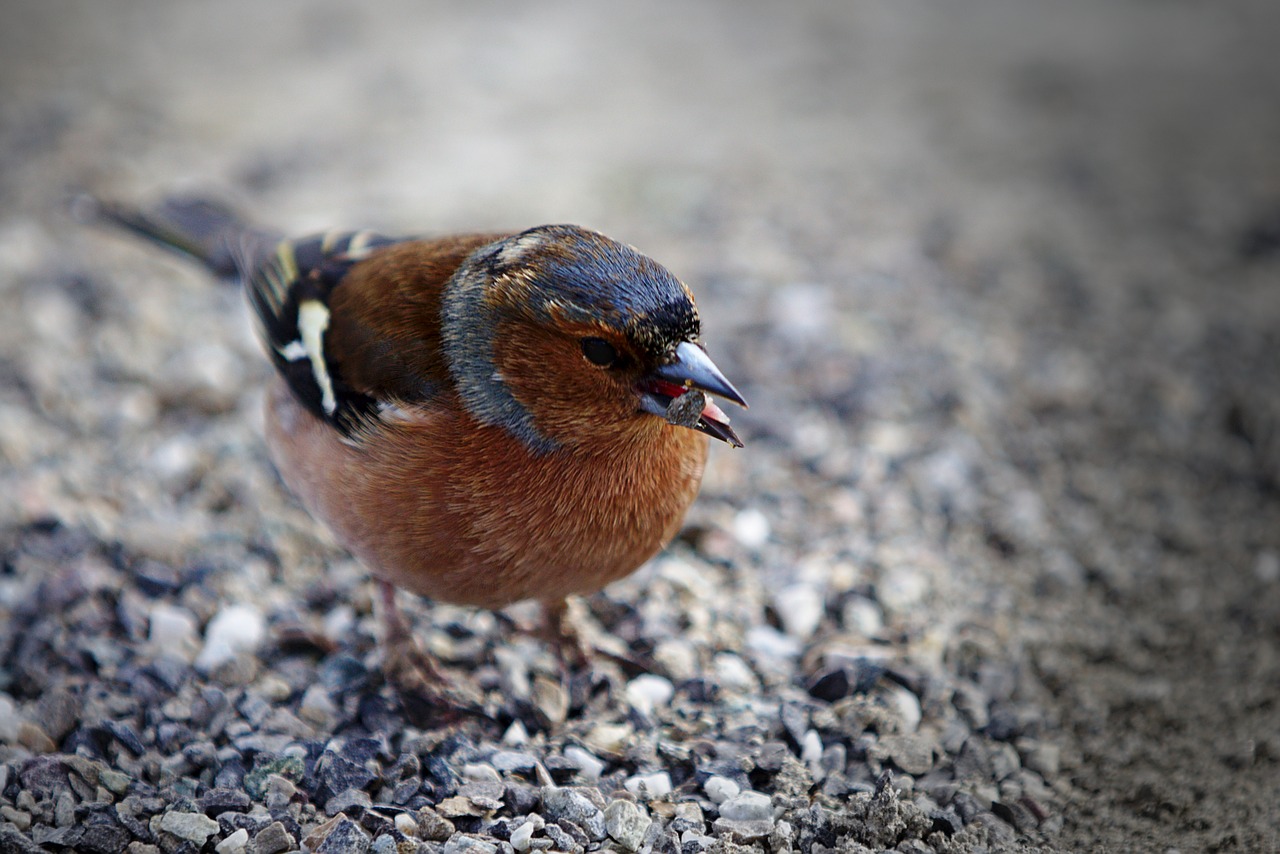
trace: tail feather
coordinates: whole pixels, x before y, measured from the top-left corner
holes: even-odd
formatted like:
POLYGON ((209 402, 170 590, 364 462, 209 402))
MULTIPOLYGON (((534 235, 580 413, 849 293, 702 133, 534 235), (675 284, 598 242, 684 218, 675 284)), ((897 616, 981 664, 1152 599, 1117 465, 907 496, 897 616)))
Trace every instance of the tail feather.
POLYGON ((105 221, 139 235, 165 248, 198 261, 218 276, 226 278, 247 278, 258 265, 270 255, 281 238, 279 234, 252 226, 226 206, 205 199, 181 197, 167 199, 153 209, 145 210, 85 196, 75 201, 75 211, 82 219, 105 221))

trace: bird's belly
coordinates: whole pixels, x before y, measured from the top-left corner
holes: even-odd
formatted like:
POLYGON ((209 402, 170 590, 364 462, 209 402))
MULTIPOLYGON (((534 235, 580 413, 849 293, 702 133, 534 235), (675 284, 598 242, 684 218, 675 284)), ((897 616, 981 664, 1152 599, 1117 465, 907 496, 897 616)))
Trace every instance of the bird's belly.
POLYGON ((267 435, 278 468, 302 503, 376 576, 418 594, 450 603, 496 608, 524 599, 557 600, 567 595, 594 592, 635 570, 674 537, 699 486, 706 452, 705 437, 680 428, 675 441, 636 455, 533 456, 507 435, 486 435, 483 428, 446 423, 431 425, 430 442, 425 428, 410 429, 361 447, 342 442, 331 429, 297 404, 282 386, 268 400, 267 435))

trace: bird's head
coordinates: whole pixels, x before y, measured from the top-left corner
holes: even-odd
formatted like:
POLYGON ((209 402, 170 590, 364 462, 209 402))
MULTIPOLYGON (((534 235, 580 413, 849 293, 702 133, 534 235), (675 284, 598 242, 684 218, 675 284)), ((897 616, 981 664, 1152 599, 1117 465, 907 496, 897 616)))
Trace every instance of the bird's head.
POLYGON ((443 329, 451 370, 465 406, 481 422, 505 427, 535 449, 548 450, 563 445, 585 446, 605 438, 624 438, 671 425, 696 430, 736 446, 742 445, 722 410, 706 397, 707 392, 745 406, 745 400, 716 367, 699 341, 700 319, 690 290, 661 265, 627 246, 576 225, 540 226, 485 246, 468 258, 445 290, 443 329))

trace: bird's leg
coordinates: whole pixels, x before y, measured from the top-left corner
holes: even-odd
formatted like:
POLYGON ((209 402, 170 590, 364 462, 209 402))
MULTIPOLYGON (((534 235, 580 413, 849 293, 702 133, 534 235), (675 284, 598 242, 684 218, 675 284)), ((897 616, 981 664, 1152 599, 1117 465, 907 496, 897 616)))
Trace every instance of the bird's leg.
POLYGON ((566 670, 588 668, 591 664, 593 651, 580 629, 572 618, 567 598, 543 600, 544 623, 543 632, 544 636, 556 649, 558 655, 566 670))
POLYGON ((438 661, 417 641, 396 602, 394 585, 380 579, 376 581, 379 592, 384 629, 384 675, 400 696, 406 712, 415 722, 450 717, 453 712, 462 711, 474 714, 483 714, 478 698, 464 695, 442 670, 438 661))

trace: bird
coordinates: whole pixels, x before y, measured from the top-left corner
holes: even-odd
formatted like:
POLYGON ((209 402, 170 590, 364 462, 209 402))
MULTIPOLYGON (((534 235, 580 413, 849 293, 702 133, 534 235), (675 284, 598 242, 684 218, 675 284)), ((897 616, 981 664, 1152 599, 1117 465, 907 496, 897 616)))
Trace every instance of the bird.
POLYGON ((417 644, 395 601, 397 587, 438 602, 495 610, 523 600, 538 600, 558 637, 572 637, 566 623, 566 597, 591 594, 635 571, 673 539, 700 487, 711 439, 744 447, 714 396, 746 408, 746 400, 709 356, 701 337, 701 319, 691 290, 666 268, 634 248, 582 226, 558 224, 505 232, 467 233, 437 237, 388 237, 375 232, 335 230, 297 238, 252 224, 227 205, 198 197, 171 197, 147 208, 88 198, 87 213, 195 260, 216 277, 239 283, 247 297, 260 339, 275 370, 265 397, 265 438, 270 457, 289 491, 373 575, 379 590, 385 628, 384 668, 432 705, 457 701, 438 663, 417 644))

